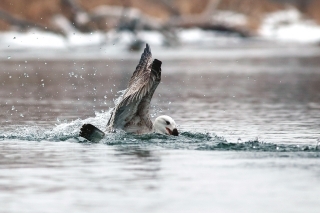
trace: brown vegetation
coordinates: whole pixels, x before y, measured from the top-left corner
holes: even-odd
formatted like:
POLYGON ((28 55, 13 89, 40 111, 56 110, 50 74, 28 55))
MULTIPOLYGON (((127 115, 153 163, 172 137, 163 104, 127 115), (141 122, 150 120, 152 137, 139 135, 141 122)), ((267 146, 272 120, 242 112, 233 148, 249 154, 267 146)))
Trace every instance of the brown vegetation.
MULTIPOLYGON (((100 5, 115 5, 139 8, 143 13, 160 19, 164 21, 169 19, 171 16, 176 15, 197 14, 202 12, 206 7, 209 1, 210 0, 200 0, 196 1, 192 0, 176 0, 168 1, 146 0, 84 0, 76 0, 85 10, 89 11, 100 5), (166 5, 162 2, 172 2, 171 6, 166 5)), ((0 9, 2 9, 9 12, 17 17, 25 18, 26 19, 45 26, 52 26, 52 16, 56 14, 62 14, 67 17, 70 17, 70 11, 66 10, 61 0, 1 0, 0 5, 0 9)), ((221 0, 218 6, 218 9, 225 10, 230 10, 246 14, 249 18, 248 29, 256 29, 259 25, 262 18, 266 13, 275 11, 284 8, 284 5, 270 0, 221 0)), ((306 11, 308 16, 315 19, 320 23, 320 2, 315 0, 309 4, 309 6, 306 11)), ((0 19, 0 30, 9 30, 9 24, 0 19)))
POLYGON ((314 20, 319 24, 320 24, 320 1, 318 1, 314 0, 314 1, 310 3, 310 4, 306 9, 306 15, 310 17, 310 18, 314 20))

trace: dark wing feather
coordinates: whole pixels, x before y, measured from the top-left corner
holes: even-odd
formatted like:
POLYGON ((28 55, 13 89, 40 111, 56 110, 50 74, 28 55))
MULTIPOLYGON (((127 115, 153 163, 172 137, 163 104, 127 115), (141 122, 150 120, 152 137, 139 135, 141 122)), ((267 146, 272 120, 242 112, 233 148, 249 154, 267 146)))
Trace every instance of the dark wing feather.
POLYGON ((136 81, 143 72, 144 74, 145 69, 151 65, 152 61, 152 55, 150 47, 147 43, 143 53, 142 54, 139 62, 129 82, 128 87, 129 88, 131 87, 132 83, 136 81))
POLYGON ((108 122, 109 129, 122 128, 129 123, 135 116, 139 116, 144 121, 148 128, 152 128, 152 123, 150 119, 149 112, 150 102, 154 92, 160 82, 161 78, 161 61, 155 59, 152 64, 152 56, 150 48, 148 44, 147 44, 145 49, 137 66, 129 82, 128 87, 121 100, 114 109, 108 122))

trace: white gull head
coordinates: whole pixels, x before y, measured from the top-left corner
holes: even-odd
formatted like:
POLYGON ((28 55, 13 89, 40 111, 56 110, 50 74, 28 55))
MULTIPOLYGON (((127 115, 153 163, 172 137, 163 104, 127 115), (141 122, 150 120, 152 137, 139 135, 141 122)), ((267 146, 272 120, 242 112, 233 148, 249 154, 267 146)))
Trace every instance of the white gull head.
POLYGON ((154 122, 153 127, 153 131, 157 133, 163 134, 170 135, 178 136, 177 126, 175 122, 171 117, 166 115, 162 115, 162 116, 157 117, 154 122))

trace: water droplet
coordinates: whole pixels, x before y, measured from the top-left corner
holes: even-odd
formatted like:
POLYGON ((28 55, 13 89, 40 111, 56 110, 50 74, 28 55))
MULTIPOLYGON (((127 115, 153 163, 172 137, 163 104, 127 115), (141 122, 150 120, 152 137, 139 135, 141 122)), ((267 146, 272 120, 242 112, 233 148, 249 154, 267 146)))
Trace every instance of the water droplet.
POLYGON ((96 101, 95 97, 94 100, 95 101, 96 101))
POLYGON ((96 90, 96 87, 94 87, 93 90, 96 90))
POLYGON ((45 81, 43 80, 45 79, 41 79, 41 82, 45 81))
POLYGON ((11 56, 8 56, 7 59, 10 60, 11 58, 11 56))
POLYGON ((15 110, 15 107, 13 105, 11 110, 15 110))
POLYGON ((24 115, 22 114, 20 114, 20 117, 24 117, 24 115))
POLYGON ((170 104, 171 104, 171 102, 167 103, 170 104))
POLYGON ((9 78, 12 78, 12 76, 9 76, 9 78))
POLYGON ((107 95, 105 95, 104 97, 106 100, 107 96, 107 95))

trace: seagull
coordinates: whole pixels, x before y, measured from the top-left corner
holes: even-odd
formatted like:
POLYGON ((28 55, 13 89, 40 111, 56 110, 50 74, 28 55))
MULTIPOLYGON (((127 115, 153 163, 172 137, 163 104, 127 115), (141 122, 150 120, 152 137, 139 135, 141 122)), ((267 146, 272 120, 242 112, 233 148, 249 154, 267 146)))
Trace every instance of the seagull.
MULTIPOLYGON (((149 112, 151 99, 155 91, 161 80, 161 68, 162 62, 157 59, 152 60, 152 56, 150 47, 147 43, 144 51, 141 56, 140 60, 129 82, 128 87, 121 98, 121 99, 112 110, 110 118, 107 125, 107 132, 114 132, 119 129, 129 133, 138 134, 145 134, 153 132, 168 135, 178 136, 179 135, 175 121, 170 116, 162 115, 156 118, 154 122, 151 121, 149 112)), ((105 133, 93 125, 91 124, 84 124, 81 129, 79 135, 93 142, 99 142, 105 135, 105 133)))

